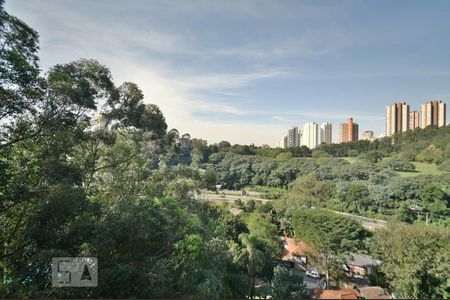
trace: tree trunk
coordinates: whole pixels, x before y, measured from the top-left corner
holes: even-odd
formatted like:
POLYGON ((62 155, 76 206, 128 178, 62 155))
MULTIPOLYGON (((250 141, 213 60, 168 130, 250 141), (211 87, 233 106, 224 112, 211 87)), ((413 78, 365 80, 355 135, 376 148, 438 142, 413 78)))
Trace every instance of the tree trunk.
POLYGON ((255 278, 253 275, 251 278, 251 281, 249 289, 249 298, 252 299, 253 299, 254 295, 255 282, 255 278))
POLYGON ((330 283, 329 276, 330 278, 329 273, 329 269, 328 258, 325 254, 324 258, 325 260, 325 269, 326 273, 325 271, 326 279, 326 288, 329 289, 330 283))

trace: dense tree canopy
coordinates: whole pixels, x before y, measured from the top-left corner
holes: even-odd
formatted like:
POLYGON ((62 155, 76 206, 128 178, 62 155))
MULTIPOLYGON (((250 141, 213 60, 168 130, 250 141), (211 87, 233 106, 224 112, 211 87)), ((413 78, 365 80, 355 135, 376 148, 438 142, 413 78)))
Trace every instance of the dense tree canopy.
POLYGON ((401 298, 447 298, 450 294, 449 285, 450 263, 450 233, 448 229, 439 228, 434 226, 417 226, 419 225, 407 226, 399 224, 377 231, 374 237, 372 251, 383 260, 381 268, 394 292, 396 297, 401 298))
POLYGON ((293 217, 293 222, 295 233, 295 238, 306 241, 311 242, 314 248, 323 257, 319 260, 326 276, 327 286, 330 286, 330 272, 335 264, 337 263, 336 259, 344 257, 352 251, 362 250, 364 246, 361 242, 368 234, 358 222, 346 217, 338 215, 332 212, 321 210, 299 210, 293 217))

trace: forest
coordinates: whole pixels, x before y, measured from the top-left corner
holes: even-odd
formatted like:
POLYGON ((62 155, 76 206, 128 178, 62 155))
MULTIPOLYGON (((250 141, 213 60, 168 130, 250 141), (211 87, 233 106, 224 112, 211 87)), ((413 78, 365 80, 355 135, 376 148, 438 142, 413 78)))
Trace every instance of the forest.
POLYGON ((4 11, 4 1, 0 2, 0 298, 264 298, 271 297, 277 299, 310 297, 300 273, 280 267, 280 235, 308 240, 326 259, 318 265, 327 277, 327 287, 339 288, 343 274, 336 259, 356 251, 372 255, 383 262, 370 280, 401 298, 450 298, 450 127, 427 127, 370 142, 362 141, 342 144, 322 145, 312 151, 305 147, 286 149, 231 144, 225 141, 214 144, 168 128, 163 113, 150 99, 146 99, 138 86, 131 82, 115 83, 109 68, 94 60, 83 58, 41 70, 39 63, 39 34, 25 23, 4 11), (56 288, 51 285, 51 257, 91 256, 99 258, 99 285, 95 288, 56 288), (230 205, 220 205, 195 199, 194 194, 209 191, 218 194, 217 187, 230 190, 265 189, 268 203, 240 203, 244 213, 237 215, 230 213, 230 205), (331 210, 385 219, 388 227, 370 232, 355 220, 335 213, 331 210))

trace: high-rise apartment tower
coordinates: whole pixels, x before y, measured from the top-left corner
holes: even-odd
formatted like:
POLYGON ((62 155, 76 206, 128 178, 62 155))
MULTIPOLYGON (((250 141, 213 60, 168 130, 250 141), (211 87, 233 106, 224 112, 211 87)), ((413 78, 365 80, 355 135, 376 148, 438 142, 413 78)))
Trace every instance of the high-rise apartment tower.
POLYGON ((304 124, 303 129, 302 141, 302 145, 306 145, 309 149, 313 149, 319 145, 319 125, 314 122, 311 122, 304 124))
POLYGON ((341 123, 339 127, 339 142, 342 143, 347 142, 356 141, 358 140, 359 130, 359 126, 358 124, 353 122, 353 118, 349 118, 346 123, 341 123))
POLYGON ((424 128, 430 125, 435 125, 439 127, 446 125, 446 104, 442 101, 429 101, 422 105, 421 106, 421 127, 424 128))
POLYGON ((410 114, 410 118, 409 129, 415 129, 419 127, 420 126, 419 117, 419 112, 417 111, 411 111, 410 114))
POLYGON ((320 126, 320 143, 332 144, 332 124, 328 122, 324 123, 323 122, 320 126))
POLYGON ((404 132, 408 130, 410 126, 410 109, 409 105, 405 102, 396 102, 398 103, 391 104, 386 107, 386 136, 391 136, 397 132, 404 132))

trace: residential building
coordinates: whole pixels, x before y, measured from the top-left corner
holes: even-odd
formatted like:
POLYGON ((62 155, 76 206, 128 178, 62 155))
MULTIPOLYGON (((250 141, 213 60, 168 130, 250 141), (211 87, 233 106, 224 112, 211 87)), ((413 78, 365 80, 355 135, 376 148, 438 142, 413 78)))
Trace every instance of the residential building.
POLYGON ((358 124, 353 122, 353 118, 349 118, 346 123, 341 123, 339 127, 339 142, 342 143, 356 141, 358 140, 359 132, 359 126, 358 124))
POLYGON ((408 130, 410 125, 410 109, 409 105, 405 102, 396 102, 398 103, 389 104, 386 108, 386 136, 391 136, 396 133, 400 132, 404 132, 408 130))
POLYGON ((355 253, 351 253, 347 259, 345 261, 345 265, 350 269, 351 273, 358 275, 366 276, 371 274, 374 267, 378 266, 381 262, 378 260, 368 255, 355 253))
POLYGON ((293 128, 289 129, 287 136, 287 146, 288 148, 292 147, 296 147, 300 145, 298 127, 291 127, 293 128))
POLYGON ((309 149, 313 149, 319 145, 319 125, 314 122, 311 122, 304 124, 303 128, 302 139, 302 145, 306 145, 309 149))
POLYGON ((288 262, 292 263, 293 268, 299 264, 303 264, 303 265, 307 263, 307 256, 318 256, 307 243, 302 241, 296 242, 293 238, 285 237, 281 237, 281 241, 283 245, 282 260, 288 262))
POLYGON ((429 101, 422 105, 421 106, 421 127, 424 128, 430 125, 435 125, 441 127, 446 125, 446 104, 442 101, 429 101))
POLYGON ((372 131, 364 131, 361 136, 361 139, 364 140, 373 141, 374 139, 374 132, 372 131))
POLYGON ((321 143, 331 144, 332 142, 332 124, 328 122, 324 123, 322 123, 320 127, 320 143, 323 144, 321 143))
POLYGON ((287 147, 287 136, 285 136, 277 143, 277 147, 284 149, 288 148, 287 147))
POLYGON ((298 140, 299 138, 299 145, 297 146, 302 146, 303 144, 303 129, 299 129, 298 133, 299 137, 298 140))
POLYGON ((419 112, 417 111, 411 111, 410 114, 410 118, 409 129, 415 129, 419 127, 420 125, 419 116, 419 112))

